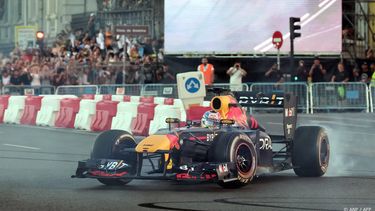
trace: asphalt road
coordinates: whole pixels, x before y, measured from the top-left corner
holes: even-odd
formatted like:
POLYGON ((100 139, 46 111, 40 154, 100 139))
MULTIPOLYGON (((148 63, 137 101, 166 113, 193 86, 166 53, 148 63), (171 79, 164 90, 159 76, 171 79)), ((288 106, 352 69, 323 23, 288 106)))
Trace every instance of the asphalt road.
MULTIPOLYGON (((88 158, 94 139, 97 134, 79 131, 10 125, 0 125, 0 210, 154 210, 158 209, 179 210, 363 210, 375 210, 375 115, 362 113, 352 114, 323 114, 311 116, 300 116, 300 125, 311 124, 320 125, 326 127, 329 133, 332 152, 329 170, 326 176, 319 178, 299 178, 291 171, 257 178, 249 185, 241 189, 233 190, 225 190, 214 184, 202 184, 196 185, 162 181, 134 181, 124 187, 107 187, 102 185, 95 180, 87 179, 71 179, 70 175, 74 174, 78 160, 88 158)), ((281 119, 273 114, 258 115, 258 119, 271 131, 281 132, 281 119)))

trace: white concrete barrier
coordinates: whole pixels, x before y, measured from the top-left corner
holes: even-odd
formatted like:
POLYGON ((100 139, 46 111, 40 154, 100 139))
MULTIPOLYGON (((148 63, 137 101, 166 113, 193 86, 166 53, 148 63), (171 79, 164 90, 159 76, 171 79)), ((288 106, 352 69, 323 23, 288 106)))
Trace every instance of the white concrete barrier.
POLYGON ((12 123, 19 124, 25 106, 25 102, 26 96, 11 96, 9 99, 8 107, 5 111, 4 116, 4 123, 12 123))

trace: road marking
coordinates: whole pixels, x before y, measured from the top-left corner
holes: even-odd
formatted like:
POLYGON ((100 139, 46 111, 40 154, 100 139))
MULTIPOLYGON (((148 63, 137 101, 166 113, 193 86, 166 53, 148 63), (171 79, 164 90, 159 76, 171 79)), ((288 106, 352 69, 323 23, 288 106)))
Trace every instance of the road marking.
POLYGON ((20 148, 29 149, 36 150, 40 150, 40 148, 25 146, 20 145, 6 144, 2 144, 5 146, 15 147, 20 148))
POLYGON ((332 124, 340 126, 348 126, 353 127, 366 128, 370 128, 370 126, 366 125, 361 125, 348 123, 336 122, 331 121, 327 120, 310 120, 311 123, 320 124, 318 123, 328 124, 332 124))
POLYGON ((364 133, 360 132, 356 132, 344 131, 340 131, 340 133, 343 133, 353 135, 364 135, 371 136, 375 136, 375 133, 370 133, 362 132, 364 133))
POLYGON ((275 122, 267 122, 264 124, 277 125, 283 125, 283 123, 275 122))
MULTIPOLYGON (((359 118, 349 117, 344 117, 330 116, 318 114, 314 114, 314 115, 310 117, 324 118, 328 120, 327 121, 330 119, 332 119, 331 121, 335 120, 339 120, 343 121, 341 120, 355 121, 366 122, 370 122, 375 123, 375 120, 371 119, 366 119, 366 117, 364 116, 359 116, 359 118)), ((373 117, 369 115, 369 117, 370 117, 372 118, 373 117)))

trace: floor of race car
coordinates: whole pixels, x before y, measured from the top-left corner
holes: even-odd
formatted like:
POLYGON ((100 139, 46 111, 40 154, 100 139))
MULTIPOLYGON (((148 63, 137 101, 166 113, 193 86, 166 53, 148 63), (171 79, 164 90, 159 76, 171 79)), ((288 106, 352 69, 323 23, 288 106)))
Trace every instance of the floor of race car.
MULTIPOLYGON (((292 171, 257 178, 247 187, 235 190, 225 190, 214 184, 203 184, 195 185, 188 183, 179 183, 171 181, 134 181, 123 187, 106 187, 94 180, 88 179, 71 179, 70 175, 74 174, 77 165, 77 161, 88 158, 96 133, 58 129, 11 125, 0 125, 0 210, 125 210, 148 210, 157 209, 180 210, 342 210, 353 208, 365 210, 375 210, 375 196, 373 191, 375 187, 375 115, 363 113, 353 113, 347 114, 334 114, 300 115, 300 125, 315 124, 326 127, 330 137, 332 154, 328 174, 321 178, 300 178, 295 176, 292 171)), ((269 131, 281 132, 282 121, 279 114, 265 114, 256 116, 269 131)))

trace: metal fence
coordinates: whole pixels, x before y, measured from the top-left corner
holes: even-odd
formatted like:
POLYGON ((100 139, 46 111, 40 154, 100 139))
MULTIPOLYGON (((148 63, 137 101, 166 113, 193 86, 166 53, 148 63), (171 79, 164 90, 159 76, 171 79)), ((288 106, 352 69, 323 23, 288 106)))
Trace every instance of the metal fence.
POLYGON ((178 95, 177 84, 146 84, 143 89, 142 94, 142 95, 147 96, 154 96, 163 97, 174 98, 178 98, 178 95))
POLYGON ((75 95, 79 97, 83 95, 84 94, 98 94, 99 88, 97 85, 76 85, 72 86, 61 86, 57 87, 55 94, 58 95, 75 95))
POLYGON ((310 107, 309 100, 308 85, 305 83, 252 83, 250 87, 250 91, 266 93, 272 92, 276 92, 291 93, 297 96, 298 96, 298 100, 297 104, 299 110, 300 109, 307 113, 309 112, 309 105, 310 107))
POLYGON ((369 88, 370 92, 370 100, 371 108, 371 112, 374 112, 375 108, 374 110, 375 102, 375 83, 372 83, 369 88))
POLYGON ((352 110, 369 111, 369 99, 368 88, 366 83, 357 82, 343 83, 313 83, 311 87, 311 112, 319 111, 326 110, 324 111, 347 110, 352 110))
POLYGON ((16 85, 8 85, 2 87, 2 94, 13 95, 43 95, 54 94, 55 92, 55 87, 53 86, 34 86, 16 85))
POLYGON ((99 87, 99 93, 102 94, 108 94, 117 95, 115 94, 125 95, 138 96, 142 95, 142 91, 143 87, 141 84, 127 84, 123 85, 119 84, 115 84, 117 85, 103 85, 99 87))
MULTIPOLYGON (((246 84, 238 84, 220 83, 216 83, 210 86, 214 88, 219 88, 230 89, 232 91, 247 91, 249 90, 249 86, 246 84)), ((207 92, 206 95, 205 99, 206 101, 210 101, 214 96, 216 94, 207 92)))

